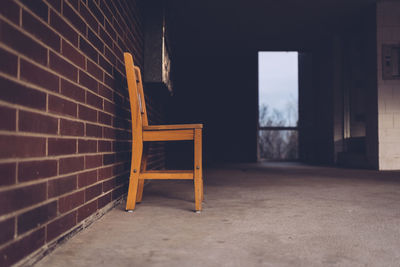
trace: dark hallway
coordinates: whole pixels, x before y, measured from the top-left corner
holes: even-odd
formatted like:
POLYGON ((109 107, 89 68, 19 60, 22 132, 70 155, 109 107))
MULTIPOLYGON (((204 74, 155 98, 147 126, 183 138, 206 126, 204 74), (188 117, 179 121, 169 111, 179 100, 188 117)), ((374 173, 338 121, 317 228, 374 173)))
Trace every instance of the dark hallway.
POLYGON ((0 266, 80 266, 94 265, 183 266, 311 266, 396 266, 399 261, 400 119, 400 2, 396 0, 264 0, 201 1, 191 0, 1 0, 0 8, 0 266), (290 164, 261 164, 258 160, 259 112, 258 51, 298 51, 298 151, 298 162, 290 164), (170 124, 204 124, 194 129, 183 128, 186 138, 174 139, 170 124), (128 202, 136 203, 139 184, 145 184, 143 203, 124 212, 122 207, 128 202), (157 180, 162 178, 197 179, 196 200, 193 204, 193 183, 157 180), (201 209, 203 188, 201 180, 203 168, 205 176, 205 209, 201 209), (143 164, 141 143, 155 141, 145 149, 147 164, 143 164), (159 142, 166 140, 185 140, 181 146, 159 142), (124 52, 132 54, 134 63, 125 64, 124 52), (135 184, 132 197, 126 201, 129 184, 135 184), (181 167, 188 169, 169 172, 164 169, 181 167), (139 123, 147 114, 149 125, 139 123), (160 140, 160 131, 168 138, 160 140), (127 75, 126 64, 133 75, 127 75), (127 79, 135 86, 128 88, 127 79), (143 178, 145 168, 149 176, 143 178), (138 83, 142 89, 138 96, 138 83))

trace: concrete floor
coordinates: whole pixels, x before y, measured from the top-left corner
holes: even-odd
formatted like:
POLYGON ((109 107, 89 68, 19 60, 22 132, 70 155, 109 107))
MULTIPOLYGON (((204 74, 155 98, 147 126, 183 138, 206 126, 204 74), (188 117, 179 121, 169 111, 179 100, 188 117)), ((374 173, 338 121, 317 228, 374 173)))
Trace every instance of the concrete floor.
POLYGON ((114 209, 89 228, 78 234, 41 261, 35 266, 191 266, 396 266, 400 266, 400 172, 380 173, 373 171, 312 167, 289 164, 265 164, 261 165, 237 165, 208 170, 206 176, 204 211, 199 215, 191 211, 194 207, 192 182, 184 181, 154 181, 146 187, 143 201, 134 213, 124 212, 122 206, 114 209))

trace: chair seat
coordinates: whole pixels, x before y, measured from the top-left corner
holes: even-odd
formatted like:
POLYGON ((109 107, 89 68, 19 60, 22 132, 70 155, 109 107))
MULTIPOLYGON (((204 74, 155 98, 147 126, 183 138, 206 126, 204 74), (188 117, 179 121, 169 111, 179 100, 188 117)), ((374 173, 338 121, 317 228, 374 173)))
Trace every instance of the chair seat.
POLYGON ((201 129, 203 128, 203 124, 176 124, 172 125, 153 125, 143 126, 143 130, 149 131, 166 130, 185 129, 201 129))
POLYGON ((194 179, 194 174, 193 170, 147 170, 139 174, 139 179, 194 179))

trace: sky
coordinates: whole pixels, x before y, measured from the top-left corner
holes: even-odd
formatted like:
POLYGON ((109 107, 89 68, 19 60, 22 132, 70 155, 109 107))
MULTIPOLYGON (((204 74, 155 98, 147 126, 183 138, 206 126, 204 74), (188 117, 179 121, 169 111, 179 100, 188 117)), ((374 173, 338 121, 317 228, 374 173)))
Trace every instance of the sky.
POLYGON ((265 104, 269 107, 281 111, 286 114, 288 102, 294 103, 295 107, 295 114, 292 115, 292 121, 297 121, 298 115, 298 52, 258 52, 259 70, 259 106, 265 104))

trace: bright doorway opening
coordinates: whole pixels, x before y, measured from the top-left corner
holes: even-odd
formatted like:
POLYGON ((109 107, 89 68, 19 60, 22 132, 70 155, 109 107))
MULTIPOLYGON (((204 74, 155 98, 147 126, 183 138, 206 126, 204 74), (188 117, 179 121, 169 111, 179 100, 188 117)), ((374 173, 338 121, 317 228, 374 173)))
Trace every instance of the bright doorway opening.
POLYGON ((298 71, 298 52, 258 52, 258 59, 259 112, 258 143, 259 160, 282 161, 294 161, 298 159, 298 129, 299 107, 298 94, 299 90, 298 71))

